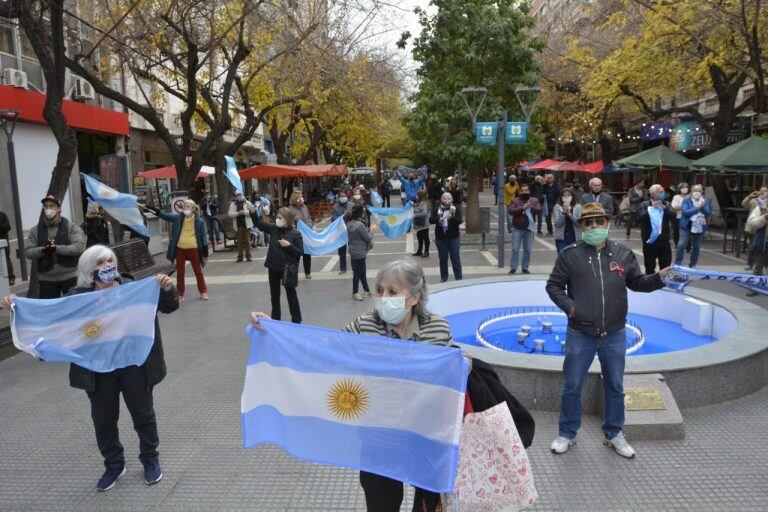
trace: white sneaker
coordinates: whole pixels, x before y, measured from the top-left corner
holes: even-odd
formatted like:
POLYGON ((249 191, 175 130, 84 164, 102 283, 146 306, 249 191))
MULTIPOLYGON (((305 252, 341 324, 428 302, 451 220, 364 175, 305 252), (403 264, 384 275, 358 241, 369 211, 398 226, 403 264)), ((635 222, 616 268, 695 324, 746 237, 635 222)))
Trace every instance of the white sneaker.
POLYGON ((636 452, 627 442, 622 432, 619 432, 614 438, 610 439, 604 439, 604 445, 612 448, 621 456, 627 458, 633 458, 636 452))
POLYGON ((366 299, 370 296, 370 292, 363 291, 362 294, 363 298, 366 299))
POLYGON ((570 447, 576 444, 576 439, 570 439, 560 436, 558 436, 552 443, 550 448, 552 453, 558 454, 562 454, 566 452, 570 447))
POLYGON ((362 301, 364 300, 364 298, 360 293, 356 293, 352 295, 353 300, 362 301))

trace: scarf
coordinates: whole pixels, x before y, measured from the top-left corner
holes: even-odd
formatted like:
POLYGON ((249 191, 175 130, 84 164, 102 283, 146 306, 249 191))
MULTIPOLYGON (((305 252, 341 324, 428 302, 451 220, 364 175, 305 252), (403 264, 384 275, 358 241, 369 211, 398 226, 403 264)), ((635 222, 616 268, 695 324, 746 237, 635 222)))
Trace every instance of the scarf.
POLYGON ((535 229, 535 225, 532 212, 530 208, 528 208, 523 211, 525 211, 525 215, 528 220, 528 225, 527 229, 532 232, 534 232, 536 228, 535 229))
POLYGON ((664 214, 664 210, 662 207, 654 206, 648 206, 648 212, 649 216, 652 230, 649 238, 646 242, 649 244, 653 244, 660 235, 661 233, 662 223, 664 214))

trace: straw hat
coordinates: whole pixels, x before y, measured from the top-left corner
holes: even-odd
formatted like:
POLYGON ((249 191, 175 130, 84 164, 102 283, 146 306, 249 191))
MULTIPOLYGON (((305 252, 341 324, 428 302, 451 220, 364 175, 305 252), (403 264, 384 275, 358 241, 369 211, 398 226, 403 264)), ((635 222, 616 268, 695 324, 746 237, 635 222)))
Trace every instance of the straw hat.
POLYGON ((598 203, 589 203, 582 206, 580 214, 576 222, 581 222, 588 219, 602 218, 609 219, 609 217, 606 213, 602 205, 598 203))

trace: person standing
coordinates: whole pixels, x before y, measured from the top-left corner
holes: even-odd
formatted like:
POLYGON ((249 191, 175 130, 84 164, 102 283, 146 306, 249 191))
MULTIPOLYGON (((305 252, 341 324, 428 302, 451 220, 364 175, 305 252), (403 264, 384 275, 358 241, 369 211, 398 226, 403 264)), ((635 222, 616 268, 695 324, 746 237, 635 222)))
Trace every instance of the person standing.
POLYGON ((222 233, 218 221, 214 218, 218 213, 218 200, 216 197, 212 197, 209 190, 205 189, 203 192, 203 196, 198 205, 208 230, 208 233, 211 238, 211 243, 222 244, 222 233))
POLYGON ((379 185, 379 193, 383 199, 382 207, 391 207, 390 197, 392 190, 392 186, 388 178, 382 175, 381 182, 379 185))
POLYGON ((677 221, 673 223, 673 234, 676 249, 679 243, 680 231, 679 227, 682 214, 682 203, 685 198, 688 197, 689 187, 687 183, 681 182, 677 188, 677 192, 672 199, 671 203, 671 207, 676 216, 677 221))
POLYGON ((455 280, 462 280, 462 266, 460 258, 460 232, 459 227, 462 222, 461 211, 452 204, 453 198, 449 192, 444 192, 441 197, 440 205, 435 211, 431 212, 430 223, 435 225, 435 241, 438 251, 441 282, 446 282, 448 278, 448 259, 450 258, 455 280))
MULTIPOLYGON (((307 206, 305 205, 303 196, 301 191, 296 190, 291 196, 289 203, 290 208, 294 222, 294 227, 300 219, 310 228, 312 228, 314 224, 309 213, 307 206)), ((311 279, 311 266, 312 260, 310 254, 303 254, 302 257, 305 276, 306 279, 311 279)))
POLYGON ((9 286, 13 286, 15 283, 15 278, 13 266, 11 258, 11 249, 9 235, 11 228, 10 222, 5 212, 0 211, 0 239, 5 240, 8 244, 5 249, 5 256, 9 278, 9 286))
POLYGON ((147 208, 160 218, 171 223, 168 246, 166 257, 171 262, 176 262, 177 288, 180 302, 184 300, 185 288, 185 269, 187 260, 191 263, 196 279, 196 284, 202 300, 209 300, 203 271, 208 253, 207 237, 205 224, 200 215, 199 208, 193 200, 187 199, 183 204, 182 214, 169 213, 154 209, 147 208))
MULTIPOLYGON (((757 207, 764 208, 766 203, 768 202, 768 187, 761 187, 760 189, 751 193, 745 197, 741 204, 743 208, 748 209, 750 215, 757 207)), ((763 246, 759 243, 754 243, 755 241, 754 237, 748 254, 746 270, 752 270, 754 265, 755 259, 763 246)))
MULTIPOLYGON (((768 262, 768 238, 766 235, 768 232, 768 197, 764 197, 752 211, 747 221, 747 230, 753 233, 753 247, 755 251, 755 258, 753 270, 753 275, 762 277, 764 268, 768 262)), ((758 292, 750 290, 747 294, 748 298, 758 295, 758 292)))
POLYGON ((521 244, 523 247, 522 270, 523 274, 529 274, 529 268, 534 232, 536 226, 534 218, 537 215, 541 215, 542 208, 537 198, 532 196, 528 185, 525 184, 520 187, 520 192, 517 198, 513 200, 508 209, 508 213, 511 219, 512 233, 512 245, 509 274, 515 274, 517 269, 521 244))
POLYGON ((463 202, 463 192, 461 188, 458 183, 458 180, 455 176, 450 178, 449 182, 449 186, 447 192, 451 193, 452 199, 452 204, 460 211, 459 216, 463 219, 463 210, 462 206, 463 202))
POLYGON ((244 253, 247 261, 251 261, 250 231, 253 227, 253 223, 252 214, 256 213, 253 204, 247 201, 242 193, 238 192, 235 197, 235 199, 230 205, 228 212, 228 216, 233 219, 236 235, 237 258, 236 262, 242 262, 244 253))
POLYGON ((508 208, 519 192, 519 186, 517 182, 517 177, 514 175, 509 175, 508 181, 505 185, 504 190, 504 205, 508 208))
POLYGON ((58 298, 67 293, 76 283, 78 258, 86 248, 86 237, 82 230, 76 225, 61 215, 61 201, 53 195, 48 195, 41 200, 44 218, 40 220, 36 228, 30 229, 24 253, 26 257, 36 265, 39 283, 39 299, 58 298))
POLYGON ((669 269, 664 269, 653 275, 644 275, 633 252, 628 247, 608 239, 609 217, 600 204, 592 203, 583 206, 578 222, 582 233, 582 240, 564 249, 558 256, 546 286, 549 297, 568 316, 568 328, 565 341, 564 380, 561 402, 558 435, 549 447, 554 454, 563 454, 574 444, 581 424, 581 388, 596 353, 600 362, 605 399, 603 421, 604 444, 626 458, 635 457, 635 451, 627 442, 622 432, 625 414, 623 380, 626 352, 627 288, 636 292, 651 292, 664 287, 663 280, 669 269))
POLYGON ((637 223, 637 217, 639 210, 640 203, 644 201, 646 196, 644 187, 644 183, 641 179, 634 187, 630 188, 628 192, 629 202, 629 214, 627 219, 626 232, 626 240, 630 240, 631 230, 637 223))
POLYGON ((498 181, 498 176, 494 175, 491 179, 492 187, 493 187, 494 199, 494 205, 498 205, 499 186, 498 181))
POLYGON ((401 190, 405 195, 404 205, 408 202, 416 203, 417 199, 417 193, 421 188, 425 181, 427 170, 427 168, 423 166, 415 171, 404 167, 398 168, 397 175, 401 185, 401 190), (420 176, 417 178, 417 174, 420 176))
POLYGON ((90 202, 87 209, 85 221, 80 225, 86 237, 86 248, 96 245, 109 245, 109 229, 107 221, 103 218, 103 211, 98 204, 94 202, 90 202))
POLYGON ((666 200, 666 194, 662 186, 658 184, 654 184, 648 189, 649 201, 642 202, 639 207, 638 220, 640 225, 643 248, 644 264, 647 276, 655 273, 657 259, 659 268, 666 268, 671 264, 672 256, 670 241, 671 226, 678 222, 673 210, 666 200))
POLYGON ((591 178, 588 183, 589 191, 582 193, 579 203, 583 206, 590 203, 597 203, 602 206, 607 215, 611 216, 614 212, 613 201, 609 194, 602 192, 602 181, 598 178, 591 178))
POLYGON ((703 236, 707 229, 707 217, 712 215, 711 203, 703 197, 703 188, 701 184, 697 184, 692 187, 691 196, 685 199, 682 204, 682 213, 680 221, 680 240, 676 252, 675 265, 682 265, 686 246, 690 239, 692 247, 689 265, 690 268, 695 268, 698 262, 699 254, 703 236))
POLYGON ((533 182, 529 185, 530 195, 537 200, 540 206, 539 212, 534 214, 534 218, 536 222, 536 231, 538 235, 542 235, 542 221, 544 213, 544 177, 541 175, 536 175, 533 182))
MULTIPOLYGON (((348 202, 347 191, 340 191, 337 197, 336 203, 332 207, 331 211, 332 221, 334 221, 340 217, 347 217, 350 215, 352 208, 352 204, 348 202)), ((337 252, 339 257, 339 275, 346 273, 347 269, 347 250, 348 246, 346 245, 339 247, 337 252)))
POLYGON ((434 211, 439 205, 440 199, 442 195, 443 191, 443 186, 440 179, 439 180, 437 176, 434 172, 430 174, 430 179, 429 184, 427 188, 427 197, 430 201, 430 211, 434 211))
POLYGON ((349 240, 349 250, 351 263, 353 274, 353 294, 352 296, 354 300, 363 301, 370 295, 370 291, 366 276, 366 260, 367 254, 372 246, 373 233, 376 229, 376 225, 370 228, 364 224, 363 219, 365 216, 365 208, 361 205, 355 205, 352 210, 351 215, 351 219, 347 224, 347 228, 349 240), (359 292, 359 284, 362 284, 363 291, 361 295, 359 292))
POLYGON ((546 221, 547 231, 549 235, 553 235, 552 216, 552 212, 559 196, 561 191, 559 185, 554 180, 554 176, 551 174, 547 174, 543 186, 543 196, 546 204, 543 208, 546 221))
POLYGON ((581 239, 581 234, 576 221, 581 211, 581 205, 576 203, 573 193, 570 189, 565 189, 557 200, 552 212, 552 216, 554 225, 554 231, 557 253, 560 253, 565 247, 578 241, 581 239))
POLYGON ((431 207, 430 201, 427 198, 427 192, 421 189, 417 195, 418 202, 414 208, 413 228, 416 233, 418 244, 418 250, 411 256, 420 256, 423 258, 428 258, 430 245, 429 234, 429 222, 431 207))

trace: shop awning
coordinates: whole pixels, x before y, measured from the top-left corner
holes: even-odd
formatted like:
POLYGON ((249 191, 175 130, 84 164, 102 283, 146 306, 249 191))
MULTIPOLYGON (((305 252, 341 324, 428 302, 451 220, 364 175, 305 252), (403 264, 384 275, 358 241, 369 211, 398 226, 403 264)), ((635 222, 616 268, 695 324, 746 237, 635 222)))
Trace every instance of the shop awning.
POLYGON ((580 162, 569 162, 565 161, 545 167, 543 170, 555 172, 572 172, 594 174, 601 172, 603 166, 601 161, 599 167, 596 169, 593 162, 592 167, 588 167, 580 162))
POLYGON ((690 162, 686 157, 664 145, 660 145, 622 159, 616 161, 617 166, 626 166, 632 168, 639 168, 645 170, 658 169, 678 171, 688 170, 690 162))
POLYGON ((294 166, 275 164, 264 164, 239 170, 240 179, 263 179, 286 178, 311 178, 316 177, 339 176, 344 175, 348 173, 347 167, 342 165, 327 164, 319 165, 300 165, 294 166))
MULTIPOLYGON (((174 165, 167 166, 151 170, 138 172, 137 175, 139 177, 157 179, 177 179, 177 173, 174 165)), ((215 168, 210 166, 202 166, 196 178, 204 178, 213 175, 215 172, 215 168)))
POLYGON ((606 167, 602 160, 593 162, 584 164, 583 163, 583 167, 587 170, 585 172, 592 174, 597 174, 603 171, 604 168, 606 167))
POLYGON ((704 169, 710 172, 764 173, 768 173, 768 140, 758 136, 753 136, 745 140, 729 146, 691 163, 691 169, 704 169))
POLYGON ((557 164, 561 164, 562 162, 557 160, 551 159, 547 159, 539 162, 533 165, 530 165, 524 168, 524 170, 532 171, 533 170, 543 170, 550 166, 556 165, 557 164))

